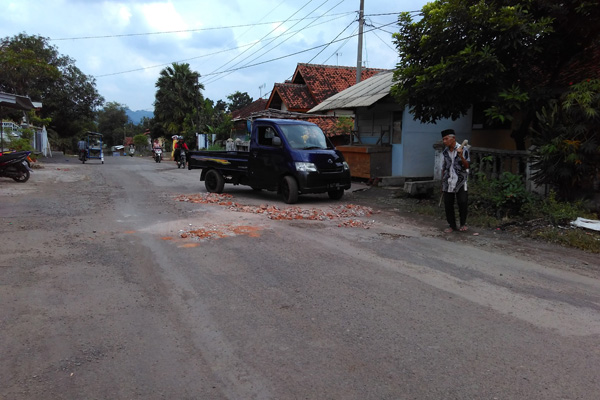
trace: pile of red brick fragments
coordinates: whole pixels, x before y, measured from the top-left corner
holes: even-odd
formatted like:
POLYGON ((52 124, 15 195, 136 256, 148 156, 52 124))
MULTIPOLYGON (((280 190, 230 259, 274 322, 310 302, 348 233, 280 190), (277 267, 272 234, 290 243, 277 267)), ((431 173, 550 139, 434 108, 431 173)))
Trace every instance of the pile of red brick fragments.
POLYGON ((233 196, 228 194, 219 194, 211 193, 205 194, 204 193, 191 195, 181 195, 174 197, 177 201, 208 204, 213 204, 227 207, 230 211, 260 214, 265 214, 269 219, 276 220, 311 220, 322 221, 343 220, 338 223, 338 227, 360 227, 368 229, 372 222, 355 219, 359 217, 368 217, 373 214, 373 210, 368 207, 350 204, 331 206, 326 209, 306 208, 297 206, 281 207, 270 205, 253 206, 240 204, 233 201, 233 196))
POLYGON ((188 231, 182 231, 179 236, 184 239, 190 237, 200 240, 217 239, 241 235, 245 235, 251 237, 259 237, 261 229, 260 227, 246 226, 236 226, 229 224, 223 225, 211 225, 196 229, 192 229, 188 231))

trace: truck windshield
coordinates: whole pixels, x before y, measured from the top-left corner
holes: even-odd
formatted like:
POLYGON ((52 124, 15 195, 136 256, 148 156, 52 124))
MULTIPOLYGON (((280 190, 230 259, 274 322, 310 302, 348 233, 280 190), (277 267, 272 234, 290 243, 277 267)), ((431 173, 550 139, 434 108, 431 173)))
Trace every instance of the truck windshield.
POLYGON ((322 131, 319 127, 310 125, 279 125, 290 147, 297 149, 327 149, 328 147, 327 141, 322 131))

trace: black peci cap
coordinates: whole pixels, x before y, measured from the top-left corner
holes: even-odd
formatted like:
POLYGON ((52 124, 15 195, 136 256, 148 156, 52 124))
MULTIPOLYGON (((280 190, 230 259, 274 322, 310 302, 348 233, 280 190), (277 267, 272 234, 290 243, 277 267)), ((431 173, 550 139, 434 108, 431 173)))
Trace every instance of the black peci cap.
POLYGON ((441 134, 442 138, 449 135, 455 135, 455 131, 452 129, 446 129, 442 131, 441 130, 441 134))

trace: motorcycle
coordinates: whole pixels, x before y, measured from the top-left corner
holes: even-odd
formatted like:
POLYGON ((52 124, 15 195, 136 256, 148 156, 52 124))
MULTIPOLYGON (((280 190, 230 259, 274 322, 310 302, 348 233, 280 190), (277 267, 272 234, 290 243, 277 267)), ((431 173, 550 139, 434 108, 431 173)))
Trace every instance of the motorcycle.
POLYGON ((154 149, 154 158, 156 163, 160 163, 162 160, 162 150, 163 149, 158 148, 154 149))
POLYGON ((129 150, 129 154, 132 158, 134 156, 135 150, 133 147, 130 147, 129 150))
POLYGON ((183 148, 180 150, 180 154, 179 159, 177 162, 178 169, 182 167, 185 169, 186 165, 186 152, 183 148))
POLYGON ((19 151, 21 152, 5 153, 0 156, 0 177, 7 177, 11 178, 17 182, 22 183, 27 182, 30 177, 30 173, 32 171, 27 160, 32 151, 19 151))
POLYGON ((79 160, 84 164, 87 159, 87 151, 85 150, 80 150, 79 153, 79 160))

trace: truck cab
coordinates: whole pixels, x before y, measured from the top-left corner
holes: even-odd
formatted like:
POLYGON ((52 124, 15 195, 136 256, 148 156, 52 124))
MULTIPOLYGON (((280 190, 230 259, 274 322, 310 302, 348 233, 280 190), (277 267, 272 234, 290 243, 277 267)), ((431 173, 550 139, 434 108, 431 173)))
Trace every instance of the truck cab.
POLYGON ((296 120, 278 120, 261 119, 254 121, 254 134, 251 138, 249 164, 251 186, 262 189, 277 190, 286 198, 294 195, 289 193, 290 189, 300 194, 317 193, 328 193, 331 198, 338 199, 342 197, 345 189, 349 189, 351 184, 349 168, 342 155, 330 142, 318 126, 308 122, 296 120), (292 177, 295 182, 290 181, 292 177))

